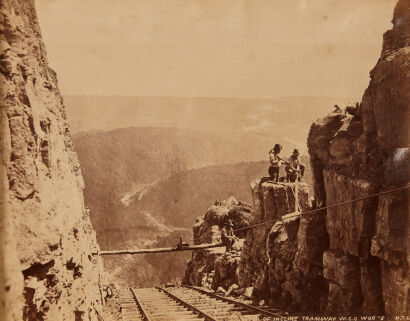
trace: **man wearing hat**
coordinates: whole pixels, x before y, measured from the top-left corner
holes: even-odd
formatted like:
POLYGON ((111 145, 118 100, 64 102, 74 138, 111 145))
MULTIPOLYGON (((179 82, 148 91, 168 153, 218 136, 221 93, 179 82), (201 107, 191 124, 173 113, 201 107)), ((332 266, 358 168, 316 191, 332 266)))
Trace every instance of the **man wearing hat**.
POLYGON ((294 149, 293 153, 289 158, 285 168, 287 174, 286 179, 287 182, 295 182, 296 180, 300 181, 303 179, 305 168, 305 166, 301 163, 300 158, 300 154, 298 149, 294 149))
POLYGON ((279 157, 279 154, 282 148, 282 146, 278 144, 274 144, 276 145, 270 150, 269 155, 270 164, 269 169, 268 171, 271 178, 274 182, 278 182, 279 180, 279 171, 281 164, 282 166, 283 159, 279 157))
POLYGON ((233 224, 232 220, 228 219, 225 224, 221 231, 221 240, 223 244, 224 244, 226 248, 226 252, 228 252, 232 250, 232 248, 233 244, 239 239, 234 235, 233 228, 233 224))

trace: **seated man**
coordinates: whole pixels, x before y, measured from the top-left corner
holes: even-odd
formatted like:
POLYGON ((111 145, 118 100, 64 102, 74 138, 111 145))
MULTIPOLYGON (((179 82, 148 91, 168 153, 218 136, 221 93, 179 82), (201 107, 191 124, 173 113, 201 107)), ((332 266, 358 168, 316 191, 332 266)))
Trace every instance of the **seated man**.
POLYGON ((221 231, 221 240, 224 245, 225 245, 227 253, 228 251, 229 253, 232 249, 233 244, 238 240, 239 240, 234 234, 233 229, 233 225, 232 220, 228 220, 225 224, 221 231))
POLYGON ((294 149, 293 153, 289 158, 285 168, 287 174, 286 179, 287 182, 295 182, 296 180, 300 181, 303 179, 305 168, 305 166, 301 163, 300 158, 300 154, 298 150, 299 149, 294 149))

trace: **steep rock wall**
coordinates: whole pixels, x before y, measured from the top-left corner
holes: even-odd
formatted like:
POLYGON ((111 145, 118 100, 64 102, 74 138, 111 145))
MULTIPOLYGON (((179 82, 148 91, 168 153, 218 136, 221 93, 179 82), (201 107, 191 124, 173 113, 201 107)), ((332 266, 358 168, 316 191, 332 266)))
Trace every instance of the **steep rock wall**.
MULTIPOLYGON (((191 260, 188 262, 183 281, 184 284, 190 285, 201 286, 210 289, 216 290, 221 287, 226 291, 233 285, 238 283, 238 268, 243 244, 243 240, 247 232, 244 230, 236 234, 241 240, 235 243, 233 250, 229 252, 223 247, 193 252, 191 260)), ((234 225, 234 229, 247 228, 251 219, 250 207, 246 204, 239 202, 233 197, 225 201, 218 202, 210 207, 203 217, 199 217, 193 227, 193 231, 195 244, 212 243, 221 243, 221 230, 227 220, 232 220, 234 225)))
MULTIPOLYGON (((409 63, 410 53, 410 0, 399 0, 394 12, 393 29, 385 32, 381 56, 371 73, 371 80, 360 105, 346 107, 344 111, 335 111, 312 125, 308 139, 308 145, 312 168, 315 194, 318 204, 329 205, 370 195, 403 186, 409 182, 409 159, 410 81, 409 63)), ((329 247, 323 255, 323 275, 329 282, 329 290, 325 312, 335 314, 385 314, 392 317, 409 314, 409 290, 410 282, 409 269, 409 215, 408 190, 402 190, 395 193, 382 195, 327 209, 326 218, 326 227, 329 237, 329 247)))
POLYGON ((323 216, 319 215, 302 217, 295 215, 295 196, 297 197, 300 208, 299 212, 303 212, 309 209, 308 196, 308 187, 306 183, 290 184, 276 184, 259 179, 251 183, 251 188, 253 199, 252 213, 254 214, 251 225, 265 223, 249 231, 245 240, 240 263, 239 276, 239 287, 244 288, 253 287, 253 298, 258 301, 263 300, 271 306, 284 309, 290 312, 318 312, 324 298, 327 294, 327 284, 322 275, 321 257, 327 245, 327 236, 323 216))
POLYGON ((1 132, 0 140, 1 162, 1 260, 1 297, 0 314, 8 320, 97 320, 95 308, 100 303, 98 262, 92 257, 91 252, 98 250, 88 213, 84 206, 82 193, 83 181, 71 139, 62 98, 58 90, 56 74, 49 68, 36 14, 33 0, 5 0, 0 2, 0 86, 1 108, 0 112, 1 132))
POLYGON ((235 287, 235 294, 245 294, 257 302, 263 300, 266 304, 296 312, 304 311, 317 312, 325 305, 327 296, 327 283, 323 276, 322 259, 323 253, 328 245, 328 237, 326 232, 324 214, 302 217, 295 215, 297 205, 300 213, 309 209, 308 194, 309 186, 305 183, 285 183, 275 184, 263 178, 250 183, 253 203, 252 209, 241 207, 229 201, 210 207, 203 218, 199 218, 194 227, 194 238, 201 238, 201 242, 220 242, 220 229, 227 218, 234 219, 237 236, 241 238, 243 243, 236 251, 226 253, 224 248, 195 252, 187 267, 184 282, 187 284, 211 288, 215 290, 222 286, 226 291, 235 287), (240 229, 251 225, 258 225, 251 229, 240 229), (317 309, 312 311, 312 305, 317 309))

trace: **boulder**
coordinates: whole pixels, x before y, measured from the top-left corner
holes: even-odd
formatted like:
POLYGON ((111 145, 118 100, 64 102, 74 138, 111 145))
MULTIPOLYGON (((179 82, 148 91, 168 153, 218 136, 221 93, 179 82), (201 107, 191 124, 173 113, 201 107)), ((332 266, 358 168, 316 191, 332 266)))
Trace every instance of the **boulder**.
POLYGON ((250 299, 252 299, 253 291, 253 287, 249 287, 245 288, 243 295, 247 298, 250 299))
MULTIPOLYGON (((217 248, 194 252, 191 260, 188 262, 183 281, 184 284, 199 286, 214 290, 220 287, 228 289, 234 284, 238 284, 239 260, 240 262, 241 253, 245 243, 243 238, 248 231, 244 230, 245 231, 236 233, 240 240, 234 243, 230 252, 226 252, 225 247, 217 248)), ((228 219, 232 220, 234 225, 234 229, 247 227, 250 223, 251 215, 249 206, 236 200, 233 196, 227 200, 217 203, 209 207, 207 211, 203 217, 198 218, 193 227, 194 235, 197 244, 204 243, 221 243, 221 231, 228 219)))
POLYGON ((232 284, 229 288, 227 292, 226 293, 227 296, 231 295, 235 296, 239 295, 239 286, 236 284, 232 284))

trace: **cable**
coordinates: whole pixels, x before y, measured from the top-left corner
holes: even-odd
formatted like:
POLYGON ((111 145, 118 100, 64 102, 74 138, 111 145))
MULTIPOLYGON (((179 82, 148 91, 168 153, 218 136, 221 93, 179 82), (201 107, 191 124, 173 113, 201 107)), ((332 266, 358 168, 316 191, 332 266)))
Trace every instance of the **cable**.
MULTIPOLYGON (((311 210, 301 213, 296 213, 292 215, 287 215, 287 218, 299 217, 314 213, 321 212, 329 208, 332 208, 340 206, 371 198, 378 196, 383 195, 410 188, 410 184, 404 186, 386 191, 381 192, 350 200, 334 204, 329 205, 316 209, 311 210)), ((273 220, 264 222, 256 224, 246 227, 235 229, 232 231, 241 231, 251 229, 268 224, 274 223, 283 219, 277 219, 273 220)), ((189 241, 196 241, 207 238, 211 238, 211 236, 206 236, 208 237, 203 237, 195 239, 189 241)))
MULTIPOLYGON (((320 208, 312 210, 307 211, 302 213, 298 213, 287 215, 287 218, 304 216, 308 214, 316 213, 320 212, 325 213, 325 210, 331 208, 352 203, 382 195, 383 195, 410 188, 410 183, 408 185, 385 191, 346 201, 333 204, 320 208)), ((273 220, 252 225, 247 227, 235 229, 232 231, 239 231, 251 229, 268 224, 274 223, 283 219, 279 219, 273 220)), ((120 251, 103 251, 91 254, 95 255, 118 254, 133 254, 126 250, 120 251), (118 253, 111 253, 116 252, 118 253)), ((212 236, 207 236, 199 238, 190 240, 191 241, 196 241, 207 238, 212 238, 212 236)), ((207 248, 219 246, 218 244, 210 244, 207 248)), ((143 249, 143 251, 148 251, 157 250, 159 249, 143 249)), ((171 252, 170 250, 166 252, 171 252)))

